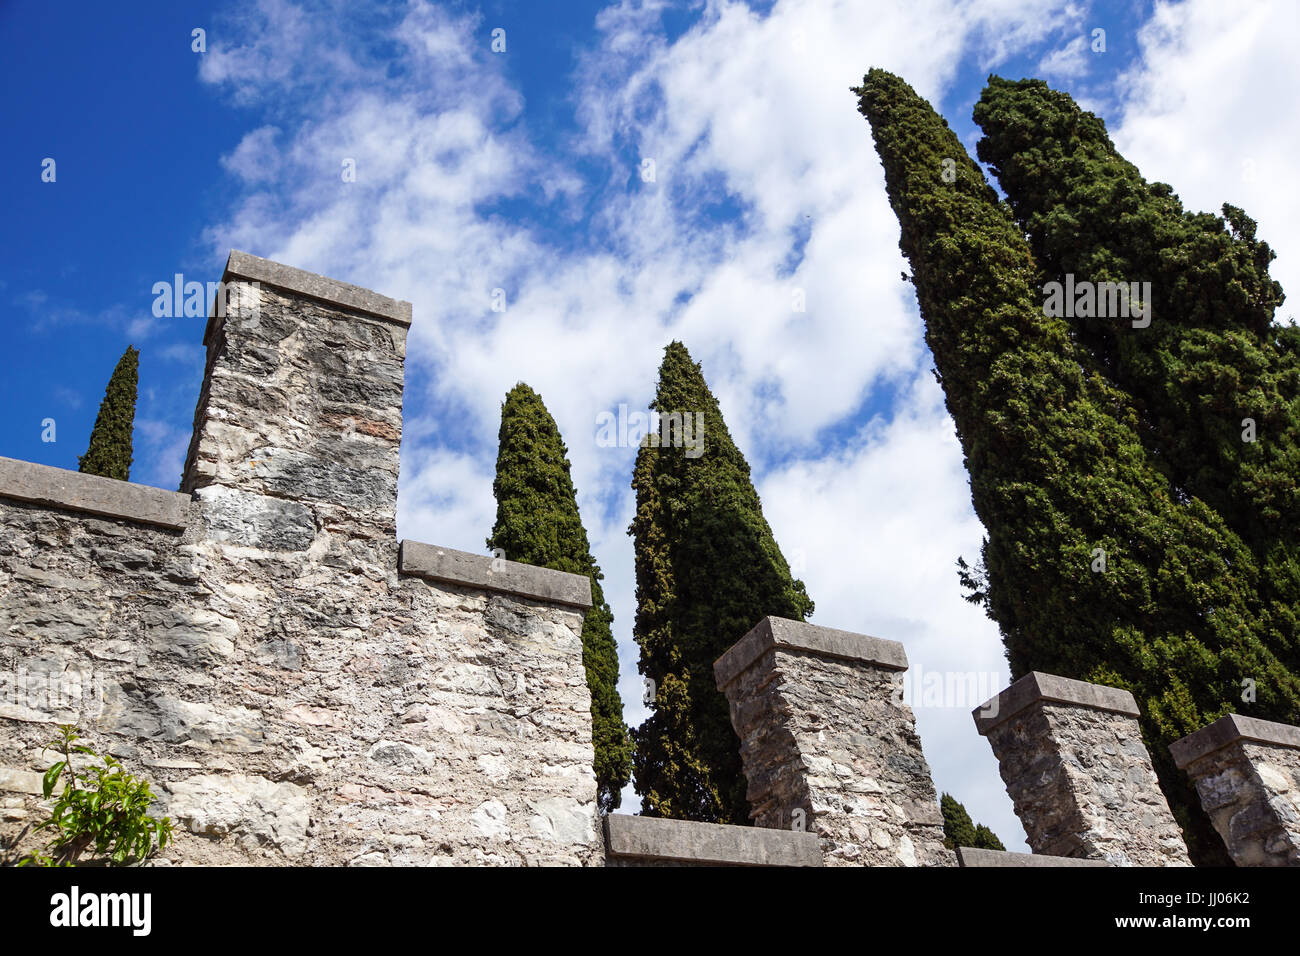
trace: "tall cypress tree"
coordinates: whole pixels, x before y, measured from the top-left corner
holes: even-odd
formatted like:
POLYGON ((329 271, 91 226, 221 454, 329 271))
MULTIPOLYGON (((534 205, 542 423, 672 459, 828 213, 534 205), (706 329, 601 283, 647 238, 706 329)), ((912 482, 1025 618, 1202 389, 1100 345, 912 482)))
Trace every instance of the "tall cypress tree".
POLYGON ((487 547, 500 550, 511 560, 590 577, 593 605, 586 614, 582 629, 583 659, 590 695, 599 807, 607 813, 618 807, 631 770, 631 741, 623 716, 621 699, 617 689, 618 671, 617 649, 612 633, 613 616, 599 582, 604 578, 590 551, 589 540, 580 517, 566 449, 558 429, 539 395, 521 382, 508 393, 503 404, 496 475, 493 487, 497 503, 497 518, 487 547))
POLYGON ((1070 96, 1037 79, 1014 82, 993 76, 973 113, 984 133, 977 152, 995 170, 1019 225, 1027 232, 1035 260, 1048 278, 1060 281, 1067 273, 1094 282, 1150 282, 1152 295, 1150 325, 1140 329, 1104 316, 1071 316, 1071 329, 1103 374, 1133 397, 1144 426, 1139 435, 1173 485, 1211 505, 1242 536, 1257 544, 1293 538, 1300 519, 1300 426, 1300 328, 1273 326, 1274 312, 1283 299, 1281 286, 1267 275, 1274 252, 1255 237, 1255 223, 1240 209, 1224 204, 1224 217, 1186 212, 1167 184, 1149 182, 1114 149, 1101 118, 1079 109, 1070 96), (1254 419, 1259 440, 1242 441, 1243 418, 1254 419))
POLYGON ((716 687, 712 663, 766 615, 802 620, 814 610, 802 582, 793 578, 762 511, 746 460, 734 444, 700 368, 679 341, 666 347, 653 408, 663 416, 681 413, 702 424, 702 447, 664 443, 660 437, 674 438, 670 428, 649 434, 638 452, 633 479, 637 508, 629 533, 634 536, 638 603, 634 633, 641 650, 639 671, 653 682, 652 715, 633 733, 636 742, 634 779, 644 815, 736 824, 748 824, 746 785, 726 699, 716 687))
POLYGON ((133 424, 137 392, 139 351, 132 346, 128 346, 112 373, 91 434, 87 452, 79 458, 79 471, 125 481, 129 479, 130 468, 133 461, 133 424))
POLYGON ((861 111, 870 121, 926 328, 926 336, 966 458, 974 506, 988 533, 983 555, 987 576, 976 594, 1003 632, 1013 678, 1035 669, 1131 689, 1141 706, 1143 734, 1163 787, 1199 861, 1223 860, 1222 849, 1184 776, 1173 767, 1167 745, 1233 708, 1244 677, 1269 686, 1280 706, 1273 718, 1296 720, 1300 681, 1266 639, 1270 609, 1262 598, 1260 561, 1223 515, 1176 483, 1143 441, 1152 426, 1146 408, 1107 374, 1107 367, 1061 317, 1046 315, 1042 289, 1048 279, 1007 205, 1000 202, 946 123, 897 76, 873 69, 858 90, 861 111))

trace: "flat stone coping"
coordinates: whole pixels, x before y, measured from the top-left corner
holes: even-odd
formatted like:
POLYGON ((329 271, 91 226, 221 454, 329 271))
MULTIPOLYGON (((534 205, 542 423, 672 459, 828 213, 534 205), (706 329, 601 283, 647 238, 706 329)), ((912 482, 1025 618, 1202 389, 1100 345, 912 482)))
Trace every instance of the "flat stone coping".
POLYGON ((0 457, 0 497, 101 517, 121 519, 171 530, 183 530, 189 521, 191 499, 188 495, 124 481, 8 458, 0 457))
POLYGON ((636 859, 654 862, 749 866, 823 866, 822 855, 817 835, 810 832, 715 824, 620 814, 605 816, 606 853, 609 859, 636 859))
POLYGON ((300 294, 318 300, 389 320, 409 327, 412 320, 412 306, 410 302, 396 300, 370 290, 233 249, 229 255, 222 281, 245 280, 300 294))
POLYGON ((1237 714, 1228 714, 1203 728, 1170 744, 1170 751, 1177 767, 1181 769, 1215 751, 1242 740, 1300 749, 1300 727, 1237 714))
POLYGON ((768 616, 764 618, 714 663, 715 678, 720 689, 724 688, 770 649, 777 648, 852 661, 869 663, 892 670, 907 670, 908 664, 903 645, 898 642, 781 618, 768 616))
POLYGON ((956 851, 960 867, 1108 867, 1112 865, 1104 860, 1084 859, 964 847, 958 847, 956 851))
POLYGON ((1022 677, 996 696, 972 712, 979 733, 984 736, 995 727, 1033 704, 1042 701, 1072 705, 1137 717, 1140 713, 1133 695, 1125 690, 1038 672, 1032 672, 1022 677))
POLYGON ((573 606, 585 609, 592 606, 590 579, 586 576, 405 540, 400 544, 399 567, 400 572, 447 583, 501 592, 536 600, 573 606))

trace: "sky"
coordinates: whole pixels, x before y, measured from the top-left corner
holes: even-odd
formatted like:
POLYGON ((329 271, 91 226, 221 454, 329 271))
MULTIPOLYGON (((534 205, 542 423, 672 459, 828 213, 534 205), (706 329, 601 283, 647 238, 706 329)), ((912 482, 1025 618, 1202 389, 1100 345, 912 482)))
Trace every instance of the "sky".
MULTIPOLYGON (((953 794, 1012 849, 1027 849, 989 747, 976 733, 970 711, 1009 681, 997 627, 962 599, 954 562, 977 558, 984 531, 973 512, 961 452, 933 368, 869 130, 849 90, 873 66, 899 73, 943 114, 973 156, 978 135, 970 114, 988 75, 1043 78, 1101 116, 1121 152, 1149 178, 1170 183, 1189 209, 1218 212, 1225 200, 1246 209, 1277 254, 1271 273, 1288 289, 1300 288, 1300 124, 1292 105, 1300 80, 1300 31, 1295 0, 1149 2, 889 0, 530 2, 132 2, 106 18, 27 0, 0 4, 5 128, 0 184, 6 227, 0 239, 0 455, 76 469, 111 370, 128 344, 141 349, 132 481, 177 488, 203 371, 202 318, 155 316, 155 283, 216 280, 234 248, 411 301, 398 519, 400 537, 481 553, 496 512, 491 490, 501 400, 519 380, 540 392, 567 442, 580 504, 614 615, 627 720, 645 719, 635 661, 631 470, 636 449, 596 441, 602 414, 647 409, 665 344, 681 339, 701 366, 752 472, 775 537, 816 603, 815 623, 903 642, 911 665, 907 691, 938 790, 953 794)), ((629 787, 622 812, 640 806, 629 787)))

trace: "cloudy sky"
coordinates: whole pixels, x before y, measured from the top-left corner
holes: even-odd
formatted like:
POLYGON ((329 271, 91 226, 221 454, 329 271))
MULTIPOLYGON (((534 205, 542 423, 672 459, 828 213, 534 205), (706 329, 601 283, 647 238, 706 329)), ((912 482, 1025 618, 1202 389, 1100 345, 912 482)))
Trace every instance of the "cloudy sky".
POLYGON ((521 380, 541 393, 567 440, 582 510, 614 610, 628 722, 644 718, 635 663, 630 478, 635 449, 596 443, 598 416, 647 407, 664 344, 680 338, 703 368, 753 472, 774 534, 818 605, 814 622, 903 641, 911 662, 918 727, 937 782, 1017 849, 1024 842, 989 749, 972 727, 973 694, 922 695, 926 674, 965 679, 991 694, 1008 680, 997 629, 961 597, 953 562, 977 556, 981 538, 955 434, 936 383, 869 129, 848 89, 873 65, 899 73, 940 110, 974 154, 972 107, 988 74, 1043 77, 1103 117, 1121 150, 1150 179, 1170 182, 1189 208, 1217 211, 1225 200, 1246 208, 1278 255, 1272 272, 1288 289, 1300 288, 1300 191, 1293 185, 1300 127, 1291 105, 1300 77, 1295 0, 1064 3, 1041 0, 780 0, 776 2, 344 3, 261 0, 254 3, 134 4, 113 18, 73 19, 37 3, 0 7, 8 127, 0 174, 6 217, 1 274, 0 454, 75 469, 111 367, 128 343, 142 348, 134 481, 177 487, 202 371, 202 319, 153 316, 154 282, 217 279, 231 247, 412 300, 399 519, 400 536, 480 552, 495 513, 491 490, 500 400, 521 380), (41 441, 46 418, 57 422, 56 442, 41 441))

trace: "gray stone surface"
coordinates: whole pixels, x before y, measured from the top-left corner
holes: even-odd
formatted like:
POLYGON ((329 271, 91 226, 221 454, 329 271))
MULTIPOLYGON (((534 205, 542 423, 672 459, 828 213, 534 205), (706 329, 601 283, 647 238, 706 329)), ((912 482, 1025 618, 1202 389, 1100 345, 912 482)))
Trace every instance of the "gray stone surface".
POLYGON ((979 708, 973 713, 978 727, 991 744, 1003 779, 1035 854, 1103 860, 1118 866, 1190 866, 1185 844, 1155 775, 1128 695, 1107 688, 1040 674, 1030 674, 999 695, 1000 706, 979 708))
POLYGON ((765 617, 714 663, 715 678, 720 688, 729 683, 768 650, 777 647, 793 651, 805 651, 825 657, 868 663, 887 669, 904 670, 909 666, 902 643, 777 617, 765 617))
POLYGON ((401 547, 400 568, 403 573, 420 576, 431 580, 501 592, 521 597, 584 608, 591 607, 591 590, 589 577, 411 541, 403 541, 401 547))
POLYGON ((287 857, 301 856, 306 850, 310 806, 306 791, 301 787, 288 782, 276 783, 264 778, 240 774, 222 775, 198 774, 174 784, 169 791, 164 805, 174 824, 198 835, 219 840, 228 840, 246 850, 255 851, 265 848, 281 852, 287 857))
POLYGON ((617 814, 605 817, 606 851, 609 862, 614 865, 659 865, 822 866, 822 856, 818 839, 814 833, 776 830, 617 814))
POLYGON ((110 518, 120 518, 138 523, 176 530, 184 529, 189 519, 191 502, 189 496, 152 487, 8 458, 0 457, 0 498, 110 518))
POLYGON ((1231 713, 1170 746, 1178 765, 1190 775, 1202 805, 1237 866, 1300 866, 1300 728, 1231 713))
POLYGON ((960 867, 1108 867, 1112 865, 1104 860, 1096 860, 1022 853, 964 847, 958 847, 956 851, 960 867))
POLYGON ((391 320, 409 326, 412 320, 412 306, 410 302, 395 300, 363 288, 233 249, 229 255, 223 278, 225 282, 242 280, 259 283, 367 314, 391 320))
MULTIPOLYGON (((731 720, 740 740, 752 817, 757 827, 803 830, 817 834, 826 865, 955 866, 954 854, 942 846, 943 835, 937 797, 910 709, 902 700, 904 671, 897 667, 901 654, 862 636, 831 631, 831 637, 770 617, 766 629, 755 629, 764 652, 751 659, 748 646, 736 656, 751 663, 738 673, 725 654, 714 672, 730 704, 731 720), (871 649, 851 656, 855 648, 871 649)), ((755 630, 739 643, 755 638, 755 630)))
MULTIPOLYGON (((35 787, 57 722, 78 722, 92 744, 148 778, 178 824, 176 843, 162 851, 165 861, 192 864, 415 865, 602 865, 588 691, 581 656, 582 607, 399 573, 395 523, 406 325, 344 307, 285 291, 286 282, 241 292, 227 316, 215 318, 208 337, 208 358, 183 485, 192 516, 179 531, 0 497, 0 782, 8 786, 0 839, 15 838, 42 807, 35 787)), ((39 845, 28 833, 21 850, 39 845)))
POLYGON ((1030 672, 973 712, 977 728, 982 735, 1039 701, 1048 701, 1101 710, 1137 717, 1139 713, 1135 700, 1130 692, 1120 689, 1038 672, 1030 672))
POLYGON ((1180 769, 1223 747, 1243 740, 1300 750, 1300 727, 1237 714, 1228 714, 1199 730, 1173 743, 1170 747, 1170 751, 1180 769))

